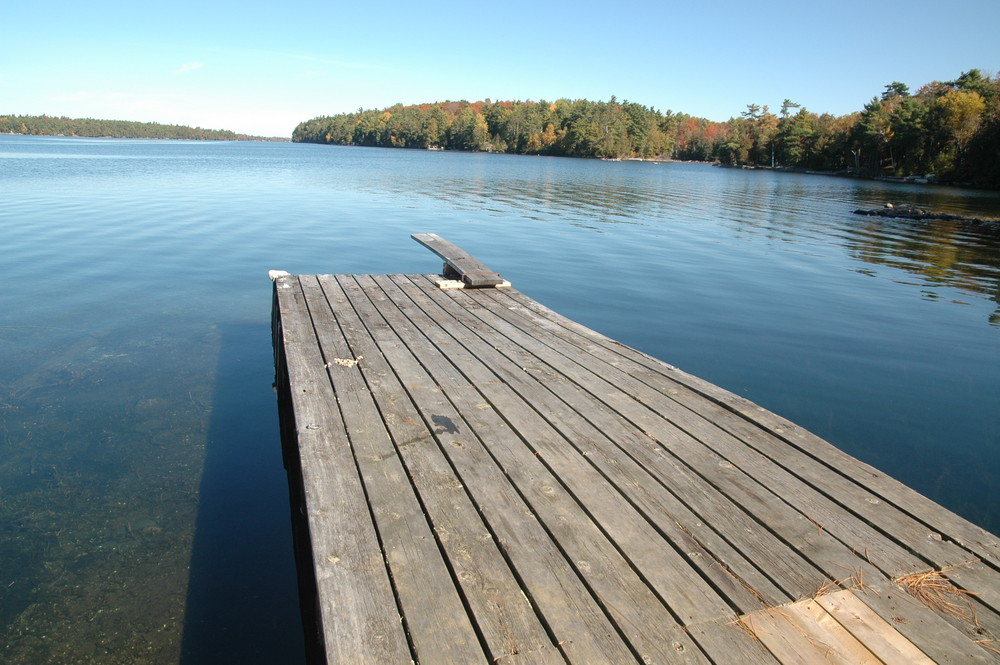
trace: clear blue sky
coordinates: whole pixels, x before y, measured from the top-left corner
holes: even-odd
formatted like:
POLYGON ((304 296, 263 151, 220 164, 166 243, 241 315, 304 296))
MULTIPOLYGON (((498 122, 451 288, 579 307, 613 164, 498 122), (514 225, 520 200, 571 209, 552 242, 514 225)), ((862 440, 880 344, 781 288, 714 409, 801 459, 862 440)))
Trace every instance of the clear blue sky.
POLYGON ((451 100, 619 99, 722 121, 739 114, 751 102, 777 109, 786 97, 818 113, 844 114, 857 110, 894 80, 914 89, 933 80, 951 80, 973 67, 992 75, 1000 70, 1000 0, 841 0, 827 3, 804 0, 676 2, 672 0, 449 2, 419 2, 394 0, 267 3, 256 0, 146 3, 127 1, 69 2, 5 2, 0 33, 0 113, 57 115, 176 123, 263 135, 288 136, 299 121, 363 108, 451 100))

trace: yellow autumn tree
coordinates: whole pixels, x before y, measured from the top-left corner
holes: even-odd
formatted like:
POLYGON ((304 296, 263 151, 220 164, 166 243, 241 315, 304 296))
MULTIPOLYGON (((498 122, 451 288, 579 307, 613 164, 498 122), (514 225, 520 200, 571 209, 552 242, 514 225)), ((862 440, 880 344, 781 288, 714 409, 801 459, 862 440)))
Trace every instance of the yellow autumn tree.
POLYGON ((960 153, 979 128, 986 105, 985 101, 979 93, 971 91, 953 90, 938 98, 935 102, 936 109, 940 114, 943 128, 950 133, 955 142, 957 148, 960 153))
POLYGON ((554 145, 558 140, 558 136, 555 130, 553 123, 548 123, 540 137, 541 144, 543 149, 547 149, 554 145))

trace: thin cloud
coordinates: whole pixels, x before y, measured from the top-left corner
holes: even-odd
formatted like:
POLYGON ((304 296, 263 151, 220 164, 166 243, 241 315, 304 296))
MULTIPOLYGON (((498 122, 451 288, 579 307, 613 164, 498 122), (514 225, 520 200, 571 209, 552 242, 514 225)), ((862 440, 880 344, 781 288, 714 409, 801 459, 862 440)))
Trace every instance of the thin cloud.
POLYGON ((218 47, 213 47, 206 50, 228 56, 234 56, 244 59, 260 58, 267 61, 282 60, 292 60, 330 66, 341 69, 392 73, 397 70, 395 68, 373 62, 354 60, 347 60, 315 55, 308 53, 270 50, 266 49, 248 48, 238 49, 218 47))
POLYGON ((350 69, 361 69, 385 71, 392 71, 387 67, 371 63, 354 61, 340 60, 303 54, 293 53, 276 53, 276 55, 286 58, 350 69))
POLYGON ((175 70, 174 74, 185 74, 199 69, 205 66, 200 62, 189 62, 183 64, 177 69, 175 70))

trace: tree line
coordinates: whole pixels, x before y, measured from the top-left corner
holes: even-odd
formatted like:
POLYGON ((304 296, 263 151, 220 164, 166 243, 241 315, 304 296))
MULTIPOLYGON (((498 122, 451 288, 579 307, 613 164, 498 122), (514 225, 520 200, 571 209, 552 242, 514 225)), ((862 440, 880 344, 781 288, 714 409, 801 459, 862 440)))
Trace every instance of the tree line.
POLYGON ((740 115, 722 123, 615 99, 595 103, 587 100, 449 102, 413 105, 319 117, 300 123, 293 132, 292 141, 350 145, 502 152, 616 159, 633 158, 692 160, 753 167, 777 167, 842 172, 866 176, 928 176, 944 182, 959 182, 1000 189, 1000 76, 990 78, 974 68, 953 81, 928 83, 912 94, 907 85, 893 81, 859 111, 842 116, 815 113, 786 98, 776 113, 766 106, 751 103, 740 115))
POLYGON ((555 102, 466 101, 406 106, 399 104, 384 110, 362 110, 352 113, 317 118, 298 124, 292 135, 292 141, 373 146, 503 152, 588 157, 619 158, 626 156, 652 158, 671 153, 675 116, 669 112, 662 114, 654 109, 612 97, 609 102, 561 99, 555 102))
POLYGON ((178 125, 166 125, 157 123, 83 118, 54 117, 45 115, 35 116, 23 116, 9 115, 0 117, 0 133, 31 135, 151 139, 224 140, 228 141, 243 140, 267 140, 260 137, 240 134, 227 130, 214 130, 178 125))

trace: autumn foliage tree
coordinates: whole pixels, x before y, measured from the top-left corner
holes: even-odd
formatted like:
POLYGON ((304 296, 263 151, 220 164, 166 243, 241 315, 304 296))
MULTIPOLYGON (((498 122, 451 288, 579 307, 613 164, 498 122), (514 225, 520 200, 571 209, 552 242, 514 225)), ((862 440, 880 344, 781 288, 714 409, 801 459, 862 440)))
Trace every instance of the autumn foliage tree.
POLYGON ((665 114, 639 104, 613 99, 607 102, 562 99, 555 102, 448 102, 405 107, 398 105, 382 110, 360 110, 355 113, 315 118, 299 125, 292 134, 295 141, 392 147, 430 148, 437 147, 460 150, 505 152, 619 159, 628 157, 669 158, 674 146, 674 134, 669 111, 665 114))

